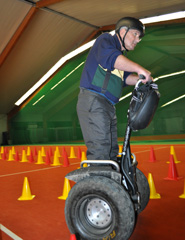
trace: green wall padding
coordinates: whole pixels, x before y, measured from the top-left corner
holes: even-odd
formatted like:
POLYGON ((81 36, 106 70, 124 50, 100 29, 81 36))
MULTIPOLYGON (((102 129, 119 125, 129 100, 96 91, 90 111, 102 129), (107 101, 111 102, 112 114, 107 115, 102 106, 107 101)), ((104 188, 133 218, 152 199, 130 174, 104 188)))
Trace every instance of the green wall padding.
MULTIPOLYGON (((75 142, 83 140, 81 131, 76 111, 76 107, 80 78, 88 52, 87 51, 69 61, 32 99, 28 104, 9 120, 10 137, 13 144, 29 144, 75 142), (50 89, 55 86, 53 90, 50 89)), ((134 51, 128 53, 128 58, 140 64, 151 71, 154 78, 164 75, 185 70, 185 23, 180 24, 164 25, 153 27, 147 27, 145 36, 142 41, 138 45, 134 51)), ((183 73, 178 75, 162 78, 157 81, 161 95, 159 106, 151 123, 146 129, 132 133, 132 136, 172 135, 173 134, 185 134, 185 113, 184 109, 185 103, 185 98, 164 107, 162 105, 176 98, 185 94, 185 74, 183 73)), ((118 137, 124 137, 127 120, 127 111, 129 104, 130 96, 116 105, 118 122, 118 137)), ((123 90, 123 96, 134 89, 129 86, 123 90)))

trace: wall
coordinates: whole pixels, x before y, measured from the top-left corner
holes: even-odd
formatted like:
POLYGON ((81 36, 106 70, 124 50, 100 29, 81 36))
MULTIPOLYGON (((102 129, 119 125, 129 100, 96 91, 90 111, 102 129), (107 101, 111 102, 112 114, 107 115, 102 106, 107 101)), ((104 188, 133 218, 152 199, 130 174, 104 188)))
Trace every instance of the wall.
POLYGON ((2 133, 7 131, 7 116, 4 114, 0 114, 0 143, 1 145, 3 140, 2 137, 2 133))

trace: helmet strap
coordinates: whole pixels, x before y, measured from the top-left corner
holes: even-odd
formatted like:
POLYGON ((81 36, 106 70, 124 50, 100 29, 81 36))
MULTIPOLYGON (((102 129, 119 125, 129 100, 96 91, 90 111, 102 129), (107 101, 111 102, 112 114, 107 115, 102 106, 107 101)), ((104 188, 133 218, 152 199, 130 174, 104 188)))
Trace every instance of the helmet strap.
MULTIPOLYGON (((127 28, 127 29, 123 38, 122 40, 120 34, 120 33, 119 31, 118 35, 123 47, 126 51, 126 52, 130 51, 125 47, 125 38, 129 30, 129 28, 127 28)), ((123 52, 124 52, 124 51, 123 50, 123 52)))

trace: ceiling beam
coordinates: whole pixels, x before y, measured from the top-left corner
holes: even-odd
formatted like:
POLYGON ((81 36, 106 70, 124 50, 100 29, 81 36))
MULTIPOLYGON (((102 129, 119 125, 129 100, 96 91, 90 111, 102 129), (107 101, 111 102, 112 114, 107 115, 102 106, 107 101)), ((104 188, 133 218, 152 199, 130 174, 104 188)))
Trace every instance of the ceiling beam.
POLYGON ((36 7, 39 8, 45 7, 51 5, 52 5, 59 2, 63 1, 65 0, 41 0, 37 2, 36 3, 36 7))
POLYGON ((22 33, 25 29, 30 21, 37 10, 37 8, 33 7, 32 7, 27 14, 21 23, 12 37, 4 49, 0 56, 0 66, 1 66, 13 48, 18 40, 22 33))

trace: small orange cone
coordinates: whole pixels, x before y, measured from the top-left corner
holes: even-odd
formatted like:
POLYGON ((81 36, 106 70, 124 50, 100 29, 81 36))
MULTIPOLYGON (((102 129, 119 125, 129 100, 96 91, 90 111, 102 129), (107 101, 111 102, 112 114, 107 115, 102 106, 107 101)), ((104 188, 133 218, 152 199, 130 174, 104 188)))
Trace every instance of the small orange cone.
POLYGON ((57 150, 55 150, 54 157, 53 164, 50 165, 53 166, 57 166, 62 165, 59 160, 59 158, 57 150))
POLYGON ((38 148, 34 147, 34 153, 33 151, 34 156, 37 156, 38 154, 37 149, 38 148))
POLYGON ((40 149, 38 153, 38 158, 36 164, 44 164, 44 163, 40 149))
POLYGON ((15 161, 20 161, 18 150, 16 150, 15 157, 15 161))
POLYGON ((65 147, 63 145, 62 148, 61 153, 62 151, 61 155, 64 156, 64 154, 66 151, 65 147))
POLYGON ((28 156, 29 160, 29 163, 33 163, 34 161, 33 153, 30 149, 29 158, 28 156))
POLYGON ((69 167, 70 165, 69 160, 67 154, 67 152, 64 152, 64 160, 63 167, 69 167))
POLYGON ((150 157, 149 162, 156 162, 156 159, 154 151, 152 145, 150 148, 150 157))
POLYGON ((8 154, 8 148, 6 146, 4 149, 5 154, 8 154))
POLYGON ((76 235, 75 234, 71 234, 70 236, 70 240, 77 240, 76 237, 76 235))
POLYGON ((74 151, 74 147, 71 147, 70 154, 69 158, 76 158, 75 152, 74 151))
POLYGON ((71 189, 70 183, 68 179, 66 178, 65 178, 63 191, 63 195, 57 198, 59 199, 66 200, 68 196, 68 194, 71 189))
POLYGON ((7 161, 14 161, 14 156, 13 158, 12 150, 9 151, 9 156, 7 161))
POLYGON ((2 154, 2 160, 6 160, 7 156, 6 158, 6 153, 5 150, 2 154))
POLYGON ((29 185, 28 179, 26 176, 24 179, 23 190, 22 188, 22 193, 21 197, 20 197, 17 199, 21 201, 24 200, 32 200, 35 196, 36 195, 31 195, 31 193, 29 185))
POLYGON ((49 157, 52 157, 53 155, 52 147, 49 147, 49 157))
POLYGON ((184 190, 183 194, 182 194, 178 197, 181 198, 185 199, 185 180, 184 182, 184 190))
POLYGON ((160 194, 156 192, 156 190, 152 175, 150 172, 148 175, 148 181, 150 189, 150 199, 160 199, 161 198, 160 194))
POLYGON ((170 154, 170 163, 168 173, 168 177, 164 178, 166 180, 176 180, 176 181, 180 179, 182 179, 182 177, 178 177, 177 169, 176 168, 176 164, 175 166, 173 155, 170 154))
POLYGON ((45 163, 46 165, 50 165, 51 163, 50 156, 51 158, 50 154, 50 150, 46 152, 46 156, 45 163))
POLYGON ((81 159, 81 157, 82 155, 80 147, 78 147, 77 153, 77 157, 80 161, 81 159))
POLYGON ((25 150, 22 150, 22 158, 20 162, 28 162, 26 155, 26 154, 25 150))

